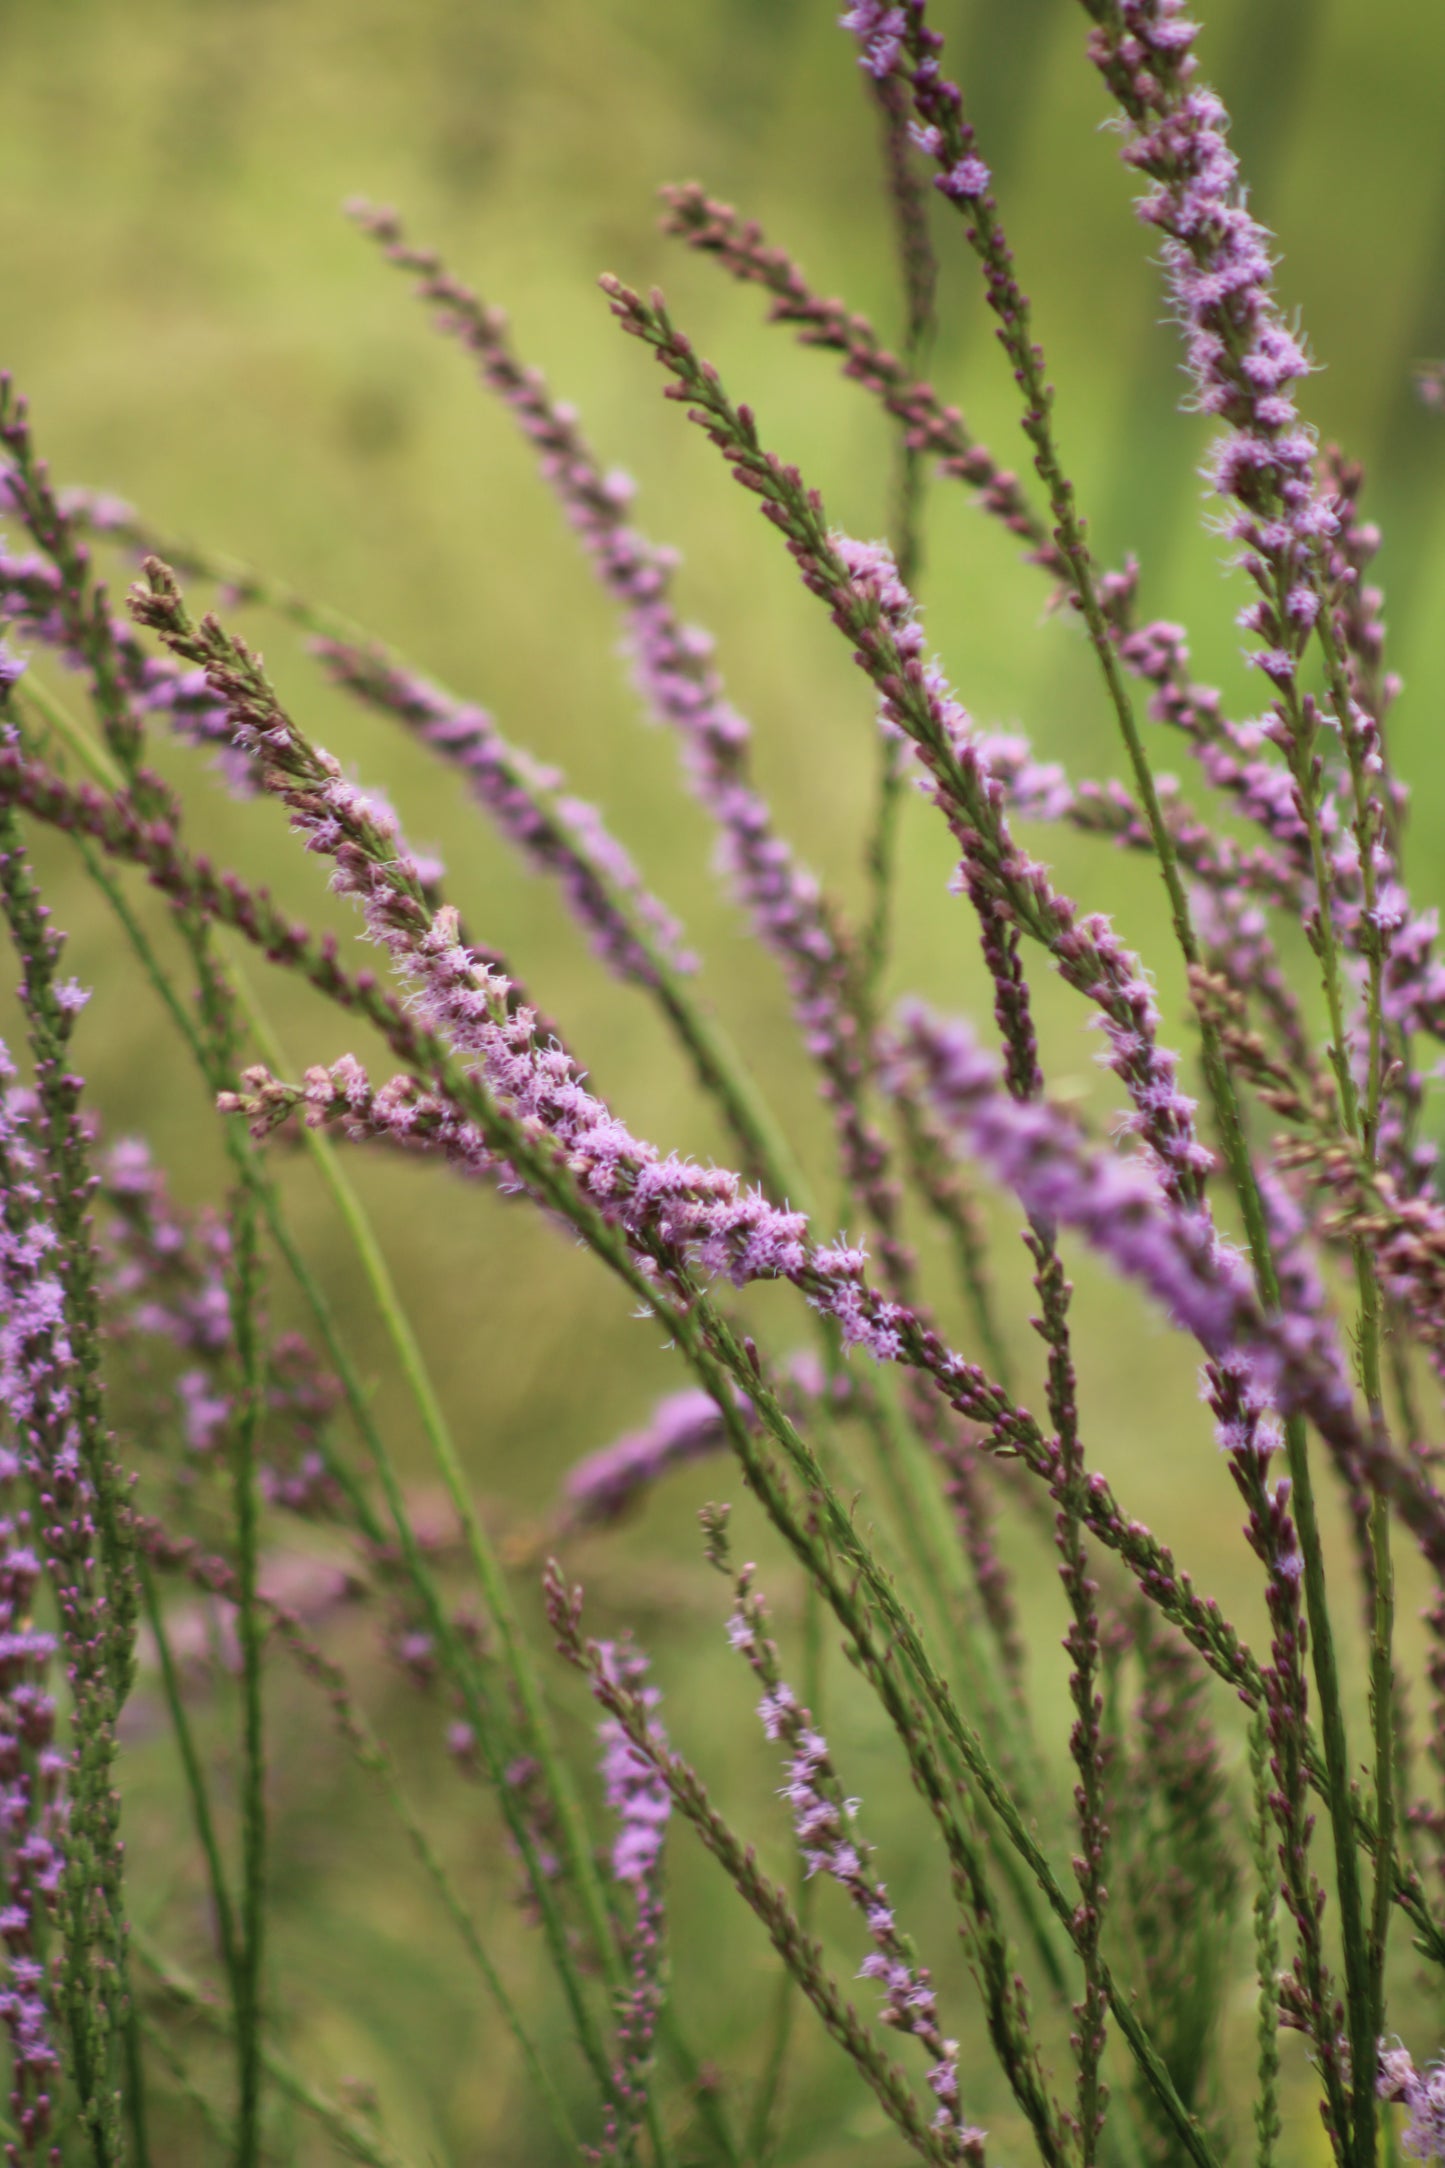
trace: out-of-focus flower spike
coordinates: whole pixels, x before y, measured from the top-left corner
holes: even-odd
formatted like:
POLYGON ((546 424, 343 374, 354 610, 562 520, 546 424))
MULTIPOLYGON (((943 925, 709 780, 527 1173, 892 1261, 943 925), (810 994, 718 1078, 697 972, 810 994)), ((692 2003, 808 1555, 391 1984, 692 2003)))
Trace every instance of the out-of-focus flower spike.
MULTIPOLYGON (((186 1450, 202 1461, 216 1459, 235 1418, 233 1324, 226 1279, 232 1264, 232 1245, 226 1221, 211 1211, 190 1212, 177 1205, 163 1172, 141 1139, 122 1138, 99 1156, 99 1195, 108 1212, 97 1233, 103 1275, 104 1329, 112 1340, 164 1338, 190 1360, 175 1381, 175 1396, 186 1450)), ((303 1516, 330 1518, 340 1509, 340 1492, 323 1451, 326 1427, 340 1402, 341 1387, 301 1336, 287 1331, 270 1336, 265 1367, 265 1456, 260 1469, 260 1485, 267 1499, 303 1516)))
POLYGON ((940 471, 977 490, 983 507, 1027 546, 1029 556, 1062 580, 1068 573, 1046 526, 1031 507, 1017 476, 997 463, 987 449, 972 438, 958 408, 942 406, 935 391, 883 345, 868 319, 812 292, 799 266, 782 249, 770 246, 757 223, 744 220, 732 206, 708 197, 696 183, 664 189, 664 230, 719 261, 736 279, 759 286, 773 297, 768 320, 795 326, 801 343, 842 355, 844 374, 874 393, 903 429, 909 446, 938 460, 940 471))
MULTIPOLYGON (((610 1524, 622 1517, 651 1487, 673 1470, 723 1452, 728 1440, 722 1416, 712 1395, 692 1387, 663 1397, 655 1406, 646 1424, 623 1435, 574 1464, 564 1480, 562 1526, 566 1530, 610 1524)), ((837 1413, 845 1412, 855 1397, 853 1381, 847 1374, 828 1381, 814 1355, 800 1352, 786 1364, 782 1381, 785 1398, 795 1402, 797 1416, 804 1419, 811 1407, 824 1399, 837 1413)), ((741 1394, 736 1396, 741 1415, 752 1418, 751 1406, 741 1394)))
POLYGON ((871 1048, 856 996, 854 947, 837 910, 776 828, 770 810, 751 777, 751 727, 728 700, 708 634, 681 621, 670 598, 676 555, 647 541, 630 522, 632 487, 626 477, 605 471, 582 435, 572 411, 553 400, 539 371, 523 367, 511 349, 505 319, 447 272, 433 253, 410 246, 394 213, 357 205, 353 214, 395 264, 419 278, 418 292, 473 356, 486 384, 508 406, 607 592, 623 614, 636 683, 650 712, 677 733, 692 788, 718 827, 722 864, 758 935, 782 965, 804 1042, 821 1073, 823 1095, 833 1114, 845 1180, 877 1227, 883 1272, 900 1298, 908 1293, 913 1261, 901 1238, 898 1197, 884 1140, 863 1109, 871 1048))
POLYGON ((696 960, 684 947, 680 925, 648 890, 624 848, 607 830, 597 809, 567 793, 564 778, 506 742, 485 710, 453 699, 379 650, 350 646, 334 639, 316 639, 311 646, 337 683, 405 724, 430 749, 463 773, 474 796, 533 867, 556 878, 599 955, 620 976, 648 986, 656 983, 656 958, 682 974, 696 970, 696 960), (650 947, 638 940, 639 927, 650 947))

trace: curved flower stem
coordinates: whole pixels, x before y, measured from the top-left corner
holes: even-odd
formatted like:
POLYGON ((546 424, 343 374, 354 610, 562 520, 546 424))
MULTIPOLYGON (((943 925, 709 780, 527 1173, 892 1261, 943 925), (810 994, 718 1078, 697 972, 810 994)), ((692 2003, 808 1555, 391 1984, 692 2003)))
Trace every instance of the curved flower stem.
MULTIPOLYGON (((815 1216, 809 1185, 781 1129, 723 1030, 691 988, 602 863, 590 871, 648 967, 648 986, 706 1089, 715 1097, 748 1167, 771 1195, 815 1216)), ((961 1670, 983 1682, 989 1719, 1017 1729, 1019 1718, 986 1687, 999 1668, 985 1638, 959 1616, 960 1595, 950 1566, 953 1538, 931 1471, 921 1463, 916 1440, 891 1381, 883 1379, 864 1412, 903 1542, 921 1576, 937 1618, 954 1640, 961 1670)), ((370 638, 337 611, 231 557, 159 535, 139 516, 107 507, 103 521, 78 497, 70 503, 70 518, 132 549, 162 554, 198 578, 218 584, 237 601, 270 609, 314 637, 376 656, 392 673, 410 674, 406 661, 370 638)), ((997 1346, 978 1259, 970 1255, 965 1283, 989 1346, 997 1346)), ((922 1182, 923 1192, 959 1244, 956 1200, 936 1183, 922 1182)), ((920 1110, 902 1097, 899 1106, 914 1161, 928 1146, 919 1133, 920 1110)), ((836 1362, 837 1348, 821 1318, 818 1323, 825 1363, 836 1362)), ((47 714, 73 744, 74 729, 46 698, 47 714)), ((548 794, 529 779, 527 789, 543 803, 548 794)))
POLYGON ((177 2090, 195 2111, 202 2125, 228 2156, 235 2146, 233 2129, 216 2104, 213 2088, 205 2087, 195 2079, 166 2031, 149 2015, 137 2011, 136 2025, 139 2035, 164 2067, 177 2090))

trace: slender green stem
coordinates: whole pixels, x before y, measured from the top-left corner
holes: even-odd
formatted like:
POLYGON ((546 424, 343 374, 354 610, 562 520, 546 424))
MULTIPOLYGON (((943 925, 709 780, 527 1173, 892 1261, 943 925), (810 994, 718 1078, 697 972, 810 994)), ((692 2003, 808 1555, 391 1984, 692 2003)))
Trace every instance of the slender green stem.
POLYGON ((956 1274, 988 1372, 1011 1394, 1013 1367, 999 1330, 989 1276, 985 1235, 971 1193, 961 1185, 959 1168, 951 1158, 945 1141, 927 1120, 917 1099, 900 1097, 896 1107, 903 1139, 905 1163, 914 1183, 943 1226, 953 1257, 956 1274))
POLYGON ((729 2168, 750 2168, 735 2136, 716 2079, 700 2063, 696 2054, 679 2028, 674 2008, 670 2002, 664 2005, 659 2017, 659 2035, 662 2045, 671 2058, 700 2118, 729 2168))
MULTIPOLYGON (((1316 621, 1327 679, 1350 771, 1367 940, 1368 987, 1366 1001, 1368 1039, 1365 1104, 1360 1110, 1347 1050, 1341 1045, 1342 1099, 1348 1131, 1372 1166, 1377 1155, 1384 1083, 1383 937, 1378 927, 1376 843, 1386 824, 1367 772, 1343 660, 1338 650, 1332 612, 1327 602, 1316 621)), ((1370 1532, 1374 1582, 1371 1645, 1371 1705, 1378 1842, 1371 1922, 1369 2039, 1376 2046, 1383 2032, 1386 1969, 1395 1848, 1394 1585, 1387 1498, 1377 1488, 1371 1499, 1370 1532)), ((1388 1442, 1382 1363, 1383 1320, 1380 1290, 1369 1243, 1360 1238, 1352 1245, 1360 1307, 1359 1355, 1361 1380, 1377 1440, 1388 1442)), ((1320 892, 1321 920, 1330 915, 1330 892, 1320 892)), ((1359 2080, 1373 2085, 1374 2053, 1359 2080)))
POLYGON ((954 1529, 938 1484, 936 1462, 920 1450, 920 1440, 907 1418, 897 1378, 883 1368, 871 1382, 878 1405, 873 1425, 874 1456, 892 1512, 892 1518, 919 1588, 924 1592, 937 1634, 953 1655, 960 1678, 987 1729, 1016 1760, 1032 1745, 1008 1696, 999 1691, 997 1660, 988 1639, 979 1632, 967 1584, 950 1563, 956 1548, 954 1529))
POLYGON ((260 1267, 254 1197, 242 1187, 231 1210, 229 1285, 231 1324, 239 1387, 230 1443, 233 1514, 237 1561, 237 1634, 241 1660, 242 1742, 241 1820, 242 1860, 239 1944, 237 1948, 235 2035, 240 2068, 236 2138, 236 2168, 256 2168, 260 2155, 262 1998, 264 1973, 267 1833, 262 1630, 258 1604, 260 1517, 257 1446, 265 1388, 265 1360, 259 1327, 260 1267))
POLYGON ((1271 1778, 1267 1721, 1261 1709, 1251 1718, 1249 1757, 1254 1785, 1250 1837, 1257 1887, 1253 1907, 1258 1987, 1257 2048, 1258 2089, 1253 2110, 1257 2143, 1256 2168, 1275 2168, 1276 2150, 1281 2129, 1278 2100, 1279 2062, 1279 1949, 1276 1912, 1277 1871, 1272 1837, 1271 1778))
POLYGON ((235 2006, 241 2001, 240 1964, 232 1903, 211 1808, 209 1790, 187 1711, 162 1606, 148 1562, 142 1559, 140 1570, 141 1594, 148 1624, 156 1646, 164 1696, 185 1779, 197 1836, 205 1859, 221 1957, 235 2006))

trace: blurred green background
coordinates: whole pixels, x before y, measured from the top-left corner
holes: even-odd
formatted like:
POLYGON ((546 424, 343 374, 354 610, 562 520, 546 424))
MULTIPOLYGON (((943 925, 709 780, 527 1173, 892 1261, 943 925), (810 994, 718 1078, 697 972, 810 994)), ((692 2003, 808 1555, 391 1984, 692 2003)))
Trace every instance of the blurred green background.
MULTIPOLYGON (((494 0, 5 0, 0 10, 0 342, 57 476, 120 492, 162 526, 237 552, 350 613, 472 697, 600 804, 706 959, 704 986, 831 1196, 829 1149, 777 978, 711 877, 708 827, 679 784, 672 745, 641 730, 610 614, 508 423, 338 209, 350 192, 392 202, 512 319, 520 347, 580 409, 601 454, 637 476, 640 524, 683 551, 682 606, 712 630, 782 826, 840 894, 855 898, 874 762, 870 697, 773 536, 597 296, 597 272, 665 285, 674 313, 850 531, 882 530, 892 451, 881 416, 712 269, 656 234, 655 185, 695 177, 762 220, 822 287, 895 328, 899 312, 872 117, 829 0, 532 0, 524 9, 494 0)), ((1368 463, 1400 703, 1395 763, 1416 785, 1410 866, 1423 897, 1444 888, 1445 770, 1437 745, 1445 666, 1445 426, 1415 399, 1412 365, 1445 349, 1445 13, 1422 0, 1213 0, 1202 50, 1321 368, 1306 394, 1311 418, 1368 463)), ((1145 611, 1187 620, 1199 670, 1246 704, 1229 586, 1201 498, 1202 426, 1180 414, 1176 343, 1084 49, 1084 13, 1064 0, 972 0, 940 7, 1059 391, 1057 428, 1102 560, 1139 550, 1145 611)), ((518 2163, 552 2158, 501 2030, 454 1953, 448 1927, 301 1689, 276 1682, 276 1994, 295 2054, 323 2077, 374 2082, 397 2138, 416 2160, 518 2163)), ((601 1276, 541 1223, 417 1166, 357 1165, 486 1509, 500 1531, 526 1534, 576 1455, 641 1419, 678 1367, 601 1276)), ((711 1120, 646 1002, 600 975, 552 894, 521 872, 439 773, 383 724, 340 704, 284 631, 246 622, 305 725, 395 799, 415 840, 441 849, 469 923, 512 957, 629 1121, 664 1146, 717 1149, 711 1120)), ((1253 1636, 1261 1629, 1255 1579, 1183 1346, 1081 1261, 1078 1310, 1088 1451, 1253 1636)), ((721 1647, 722 1588, 701 1566, 692 1512, 731 1480, 721 1469, 677 1480, 636 1526, 573 1550, 600 1626, 631 1620, 655 1643, 675 1733, 774 1865, 787 1839, 739 1669, 721 1647)), ((1044 614, 1041 582, 952 487, 930 495, 924 589, 930 632, 980 722, 1019 728, 1078 775, 1118 772, 1112 726, 1073 626, 1044 614)), ((40 846, 77 971, 98 989, 81 1042, 108 1130, 148 1133, 193 1197, 222 1179, 213 1116, 70 857, 40 846)), ((453 1776, 435 1744, 447 1713, 376 1677, 370 1693, 560 2067, 578 2080, 539 1952, 510 1907, 511 1874, 488 1802, 453 1776)), ((673 1839, 677 1995, 687 2028, 737 2087, 756 2069, 772 1955, 682 1830, 673 1839)), ((133 1727, 128 1814, 140 1912, 198 1966, 207 1942, 169 1750, 143 1703, 133 1727)), ((920 803, 907 809, 896 985, 985 1014, 968 916, 947 894, 948 840, 920 803)), ((1011 394, 957 224, 936 219, 942 281, 933 373, 988 443, 1021 460, 1011 394)), ((938 1863, 870 1709, 833 1682, 846 1765, 898 1900, 939 1888, 938 1863)), ((899 2148, 804 2016, 784 2155, 894 2162, 899 2148)), ((233 807, 185 757, 167 758, 211 847, 345 929, 270 806, 233 807)), ((353 1265, 304 1168, 287 1169, 301 1233, 374 1369, 379 1408, 418 1484, 429 1472, 353 1265)), ((1050 835, 1062 885, 1116 914, 1155 964, 1170 1024, 1181 1011, 1152 873, 1050 835)), ((1063 1751, 1060 1613, 1048 1559, 1011 1531, 1028 1579, 1041 1696, 1063 1751)), ((1040 1003, 1052 1080, 1109 1110, 1078 1007, 1045 989, 1040 1003)), ((343 1026, 283 982, 264 991, 295 1064, 337 1057, 343 1026)), ((994 1213, 1018 1361, 1032 1365, 1023 1264, 1006 1209, 994 1213)), ((1006 2159, 1025 2149, 980 2051, 974 2096, 1006 2159)), ((750 1308, 774 1350, 803 1338, 795 1307, 775 1293, 750 1308)), ((1303 2092, 1290 2111, 1289 2158, 1324 2157, 1303 2092)), ((924 1942, 960 2009, 969 1992, 946 1930, 924 1942)), ((846 1976, 859 1954, 847 1918, 824 1903, 820 1924, 846 1976)), ((201 2158, 161 2109, 166 2159, 201 2158)), ((1249 2057, 1245 1970, 1228 2038, 1249 2057)), ((339 1639, 377 1672, 365 1621, 339 1639)), ((206 1734, 224 1780, 228 1713, 206 1734)), ((794 1625, 798 1599, 778 1572, 778 1609, 794 1625)))

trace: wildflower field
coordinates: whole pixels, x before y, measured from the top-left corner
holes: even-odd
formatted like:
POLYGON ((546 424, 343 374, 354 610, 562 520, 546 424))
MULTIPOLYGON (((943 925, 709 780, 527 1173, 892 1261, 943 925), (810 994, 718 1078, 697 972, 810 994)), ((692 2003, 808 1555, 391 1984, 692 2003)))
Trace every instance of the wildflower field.
POLYGON ((1110 0, 606 3, 15 1, 0 27, 0 1674, 0 2141, 17 2164, 877 2163, 1126 2168, 1445 2160, 1445 1200, 1442 1177, 1445 612, 1445 27, 1426 6, 1110 0))

